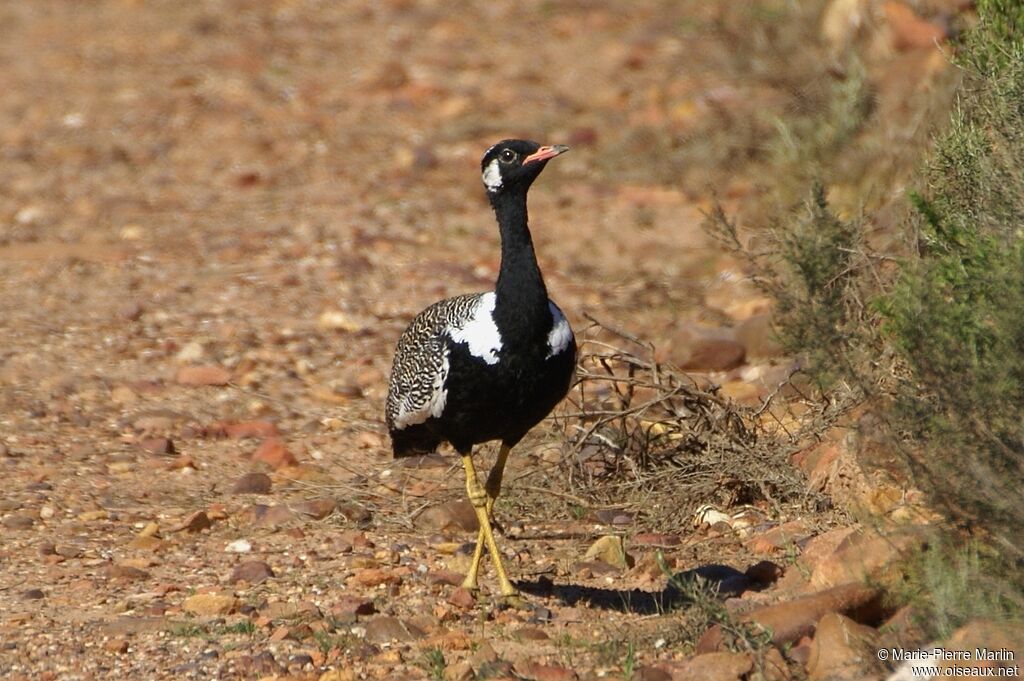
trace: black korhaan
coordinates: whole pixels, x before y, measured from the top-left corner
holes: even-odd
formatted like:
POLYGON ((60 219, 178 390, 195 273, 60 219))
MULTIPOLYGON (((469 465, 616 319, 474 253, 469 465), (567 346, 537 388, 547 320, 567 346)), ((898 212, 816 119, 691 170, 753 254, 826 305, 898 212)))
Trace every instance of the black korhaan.
POLYGON ((570 325, 558 307, 550 301, 535 254, 527 219, 527 191, 549 160, 569 149, 563 145, 547 146, 524 140, 504 140, 488 149, 481 162, 482 178, 497 219, 501 240, 501 265, 494 291, 453 297, 434 304, 417 315, 398 341, 387 397, 386 419, 396 457, 432 452, 442 441, 449 441, 463 458, 468 495, 476 510, 480 528, 475 553, 463 585, 475 590, 484 544, 492 556, 503 596, 516 594, 504 570, 491 529, 490 518, 509 451, 567 395, 575 370, 576 344, 570 325), (481 487, 471 458, 473 445, 499 439, 501 446, 495 466, 481 487))

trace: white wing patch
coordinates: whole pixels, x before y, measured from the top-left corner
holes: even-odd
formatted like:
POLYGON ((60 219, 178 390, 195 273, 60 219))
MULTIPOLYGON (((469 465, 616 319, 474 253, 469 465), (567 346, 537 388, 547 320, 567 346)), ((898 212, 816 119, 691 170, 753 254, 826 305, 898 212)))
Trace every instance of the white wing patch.
POLYGON ((500 358, 499 354, 502 348, 502 341, 501 336, 493 317, 496 300, 495 292, 489 292, 480 296, 479 300, 471 315, 460 327, 448 329, 448 333, 452 340, 459 343, 466 343, 471 354, 482 359, 488 364, 497 364, 500 358))
POLYGON ((399 406, 397 415, 394 420, 394 429, 400 430, 412 425, 423 423, 431 417, 439 418, 443 412, 447 397, 447 391, 445 384, 449 370, 448 350, 445 346, 442 357, 442 364, 440 370, 433 378, 431 386, 431 393, 427 401, 416 410, 410 409, 409 398, 404 399, 399 406))
POLYGON ((545 359, 550 358, 563 352, 573 340, 573 333, 568 321, 557 306, 549 300, 549 305, 553 319, 552 327, 548 335, 548 352, 545 359))
POLYGON ((501 188, 503 183, 498 160, 494 158, 487 166, 482 175, 482 179, 489 192, 494 192, 501 188))

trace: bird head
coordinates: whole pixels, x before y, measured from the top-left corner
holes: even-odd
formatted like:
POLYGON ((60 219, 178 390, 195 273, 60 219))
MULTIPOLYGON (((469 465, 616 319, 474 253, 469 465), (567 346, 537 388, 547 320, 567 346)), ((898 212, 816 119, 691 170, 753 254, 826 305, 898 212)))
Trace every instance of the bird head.
POLYGON ((509 139, 495 144, 486 151, 481 162, 482 178, 489 195, 494 197, 507 191, 526 191, 546 165, 548 160, 568 150, 566 145, 555 145, 543 146, 533 141, 509 139))

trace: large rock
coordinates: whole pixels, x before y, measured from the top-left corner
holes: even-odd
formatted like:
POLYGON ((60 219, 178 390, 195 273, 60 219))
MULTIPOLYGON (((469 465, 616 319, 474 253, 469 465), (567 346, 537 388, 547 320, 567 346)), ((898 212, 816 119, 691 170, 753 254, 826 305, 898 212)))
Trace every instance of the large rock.
POLYGON ((131 565, 121 564, 115 564, 107 567, 105 572, 108 579, 129 581, 144 580, 149 578, 149 573, 142 569, 131 565))
POLYGON ((666 669, 664 664, 660 666, 650 665, 645 665, 636 669, 633 676, 629 681, 672 681, 673 678, 671 672, 666 669))
POLYGON ((200 593, 187 598, 182 604, 182 609, 193 614, 201 616, 207 616, 224 615, 230 613, 238 603, 234 596, 225 594, 205 593, 200 593))
POLYGON ((254 504, 239 515, 240 520, 244 523, 251 523, 262 527, 277 528, 294 523, 300 519, 291 509, 284 505, 269 506, 262 504, 254 504))
POLYGON ((228 580, 231 585, 241 581, 253 585, 259 584, 275 576, 272 568, 263 561, 255 560, 251 560, 242 562, 235 566, 228 580))
POLYGON ((615 535, 606 535, 595 541, 588 549, 583 557, 583 561, 590 561, 597 560, 619 569, 628 569, 634 565, 635 561, 626 551, 622 537, 615 535))
POLYGON ((197 533, 212 527, 213 522, 206 511, 196 511, 180 521, 179 523, 168 528, 168 531, 172 533, 186 531, 190 533, 197 533))
POLYGON ((878 631, 870 627, 859 624, 848 618, 837 613, 829 613, 819 620, 811 647, 807 668, 809 681, 840 681, 848 679, 858 679, 877 666, 878 631))
POLYGON ((806 474, 810 491, 823 492, 858 518, 870 518, 872 523, 882 518, 885 524, 894 525, 919 524, 937 521, 939 516, 924 506, 924 494, 911 486, 904 453, 900 450, 886 430, 882 418, 870 411, 861 411, 850 416, 848 427, 834 429, 820 442, 796 453, 791 458, 792 462, 806 474))
POLYGON ((634 544, 652 547, 669 549, 677 547, 682 544, 682 539, 678 534, 656 533, 639 533, 634 535, 632 540, 634 544))
POLYGON ((459 608, 467 610, 476 607, 476 600, 472 592, 468 589, 460 586, 453 590, 448 599, 449 603, 459 608))
POLYGON ((387 616, 378 616, 367 621, 365 625, 365 637, 368 642, 375 644, 389 644, 395 642, 411 642, 425 637, 425 632, 411 623, 405 622, 395 617, 387 616))
POLYGON ((228 370, 218 366, 187 366, 180 369, 177 374, 176 379, 179 384, 190 386, 223 386, 228 384, 231 379, 231 374, 228 370))
POLYGON ((807 477, 809 490, 816 492, 825 491, 828 483, 834 477, 837 462, 843 450, 842 444, 834 439, 828 439, 822 442, 800 451, 793 455, 792 460, 804 473, 807 477))
MULTIPOLYGON (((962 676, 982 677, 990 673, 984 670, 1008 670, 1012 668, 1017 670, 1015 675, 1019 675, 1021 663, 1024 658, 1024 624, 1007 622, 1001 623, 983 620, 974 620, 956 630, 942 647, 949 651, 960 651, 971 656, 969 661, 944 660, 939 665, 943 671, 941 677, 962 676), (973 671, 968 674, 962 673, 968 668, 973 671)), ((993 676, 1010 676, 1006 671, 992 671, 993 676)))
POLYGON ((327 497, 322 498, 307 500, 291 504, 291 509, 295 512, 312 518, 316 520, 321 520, 334 512, 337 507, 337 503, 334 499, 327 497))
MULTIPOLYGON (((806 596, 755 609, 739 617, 740 621, 759 625, 763 629, 772 632, 772 641, 777 647, 793 642, 812 633, 821 618, 830 613, 840 613, 860 622, 877 620, 881 613, 881 594, 878 590, 859 584, 847 584, 806 596)), ((702 636, 697 645, 697 652, 709 652, 720 650, 725 644, 724 635, 719 625, 714 625, 702 636)))
POLYGON ((347 595, 342 597, 330 609, 330 616, 341 623, 351 623, 356 621, 360 617, 372 615, 376 613, 376 607, 373 601, 367 598, 361 598, 354 596, 347 595))
POLYGON ((749 656, 743 653, 722 651, 699 654, 681 663, 673 665, 672 674, 673 681, 738 681, 746 676, 753 668, 753 662, 749 656))
POLYGON ((348 587, 376 587, 385 584, 389 585, 394 584, 401 584, 402 580, 401 576, 390 570, 378 568, 367 568, 357 570, 347 581, 348 587))
POLYGON ((746 356, 746 349, 742 343, 726 338, 700 338, 691 343, 689 356, 681 365, 682 370, 695 371, 727 371, 743 364, 746 356))
POLYGON ((272 488, 272 482, 270 477, 264 473, 260 472, 251 472, 243 475, 235 481, 231 490, 232 494, 269 494, 272 488))
POLYGON ((271 601, 262 606, 259 613, 270 620, 303 620, 318 619, 323 615, 316 604, 309 601, 271 601))
POLYGON ((794 547, 806 540, 812 533, 804 520, 796 519, 771 528, 764 532, 751 536, 744 541, 744 545, 753 553, 763 555, 777 554, 792 551, 794 547))
POLYGON ((558 665, 550 664, 543 664, 531 661, 520 663, 515 664, 515 671, 522 679, 529 679, 533 681, 575 681, 579 678, 575 671, 558 665))
POLYGON ((786 659, 777 648, 772 647, 765 650, 758 656, 754 672, 747 677, 751 681, 792 681, 794 677, 791 671, 790 666, 786 659))
POLYGON ((815 536, 808 540, 802 549, 797 562, 801 570, 813 571, 814 566, 832 554, 852 536, 858 532, 859 528, 855 526, 849 527, 837 527, 815 536))
POLYGON ((474 508, 468 499, 463 499, 429 507, 417 516, 414 521, 415 527, 420 530, 447 533, 476 532, 479 528, 477 516, 474 508))
POLYGON ((256 420, 258 421, 231 422, 216 424, 222 429, 226 436, 232 439, 259 438, 267 438, 279 436, 279 431, 277 427, 273 422, 256 420))
POLYGON ((879 630, 885 633, 880 642, 880 647, 908 649, 928 639, 923 627, 925 618, 921 614, 913 605, 907 605, 900 608, 883 623, 879 626, 879 630))
POLYGON ((726 327, 710 327, 702 325, 684 324, 668 331, 668 335, 659 344, 659 360, 669 361, 685 370, 699 372, 729 371, 744 363, 746 352, 744 345, 736 340, 734 330, 726 327))
POLYGON ((751 316, 739 323, 736 328, 737 340, 745 346, 747 358, 759 359, 774 358, 782 354, 782 349, 777 340, 777 336, 772 326, 771 313, 762 313, 751 316))
POLYGON ((280 438, 272 437, 264 440, 254 452, 251 457, 252 461, 264 463, 275 470, 286 466, 293 466, 298 463, 295 457, 280 438))
POLYGON ((928 21, 916 14, 912 8, 906 4, 891 0, 883 3, 886 25, 890 33, 892 46, 896 51, 904 51, 914 49, 935 49, 936 45, 944 41, 948 36, 947 30, 942 26, 934 22, 928 21))
POLYGON ((882 535, 872 530, 851 534, 838 546, 834 552, 817 563, 811 576, 811 586, 819 589, 857 581, 874 582, 895 576, 890 568, 907 553, 923 546, 927 538, 927 528, 910 527, 882 535))

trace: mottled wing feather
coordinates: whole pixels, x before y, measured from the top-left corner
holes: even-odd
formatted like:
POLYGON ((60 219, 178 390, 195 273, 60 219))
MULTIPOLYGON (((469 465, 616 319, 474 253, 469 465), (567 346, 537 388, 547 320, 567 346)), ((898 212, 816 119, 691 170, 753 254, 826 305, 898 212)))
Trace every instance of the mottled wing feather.
POLYGON ((439 416, 444 403, 444 381, 447 365, 447 352, 446 337, 452 329, 461 328, 471 316, 482 294, 468 294, 439 301, 418 314, 403 333, 399 340, 392 368, 386 405, 386 420, 389 430, 397 430, 426 421, 431 415, 439 416))

